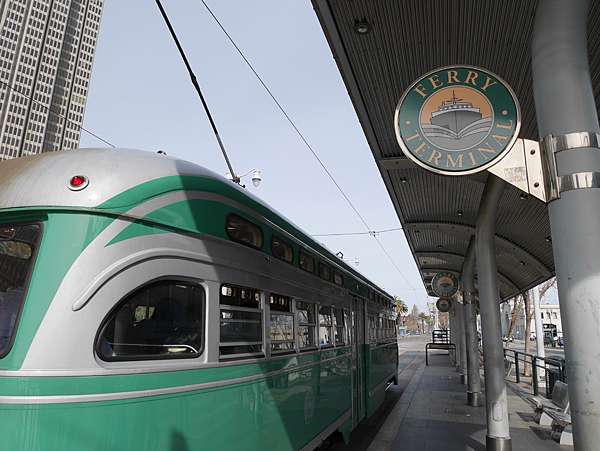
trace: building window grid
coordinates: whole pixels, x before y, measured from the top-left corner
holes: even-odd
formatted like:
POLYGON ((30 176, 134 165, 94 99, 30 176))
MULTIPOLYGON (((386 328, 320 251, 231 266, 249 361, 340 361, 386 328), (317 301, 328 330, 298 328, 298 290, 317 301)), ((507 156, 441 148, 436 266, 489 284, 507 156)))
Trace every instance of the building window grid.
MULTIPOLYGON (((7 38, 0 38, 0 41, 10 45, 1 45, 2 67, 10 68, 19 54, 22 62, 18 67, 20 78, 20 89, 30 94, 34 78, 38 79, 36 89, 38 95, 37 102, 54 105, 57 100, 60 104, 52 107, 53 111, 59 109, 68 114, 70 107, 76 112, 70 119, 79 122, 70 126, 72 139, 66 139, 62 146, 76 147, 78 144, 87 89, 81 89, 80 98, 75 102, 68 104, 68 89, 73 88, 70 82, 71 74, 77 73, 77 81, 87 88, 91 69, 92 57, 97 36, 98 25, 103 2, 97 2, 97 14, 88 14, 87 19, 83 13, 83 6, 81 2, 74 1, 67 7, 68 2, 56 1, 51 11, 46 5, 35 2, 30 7, 34 9, 25 24, 25 5, 18 6, 13 0, 9 6, 14 17, 8 17, 1 35, 13 34, 12 42, 6 43, 7 38), (19 51, 16 44, 22 24, 28 32, 19 51), (80 61, 76 61, 75 54, 79 40, 86 40, 80 61), (50 21, 48 32, 44 37, 44 27, 48 16, 50 21), (38 57, 41 58, 40 71, 36 75, 35 68, 38 57), (50 91, 59 85, 63 85, 65 89, 50 91), (39 55, 44 38, 45 44, 43 54, 39 55), (60 67, 67 69, 61 72, 60 67)), ((41 140, 38 134, 40 127, 39 122, 31 133, 37 137, 38 147, 34 153, 41 151, 40 143, 44 140, 48 148, 56 149, 60 148, 60 129, 64 120, 46 109, 37 107, 42 130, 53 130, 52 134, 46 132, 41 140)), ((7 99, 12 104, 28 105, 26 99, 21 100, 14 95, 9 94, 7 89, 0 89, 0 100, 7 99)), ((0 154, 7 153, 7 141, 13 145, 17 143, 17 138, 1 136, 0 154)), ((9 71, 1 71, 0 77, 9 78, 9 71)), ((11 157, 15 156, 14 152, 9 152, 11 157)))

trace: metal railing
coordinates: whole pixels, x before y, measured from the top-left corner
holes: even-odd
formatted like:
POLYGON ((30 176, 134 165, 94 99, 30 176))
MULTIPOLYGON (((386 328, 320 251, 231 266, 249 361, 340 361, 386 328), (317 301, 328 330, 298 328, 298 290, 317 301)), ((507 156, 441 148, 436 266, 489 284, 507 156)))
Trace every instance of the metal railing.
POLYGON ((540 389, 540 385, 545 385, 545 396, 550 399, 555 381, 567 383, 565 363, 565 359, 553 357, 541 357, 520 351, 504 348, 504 356, 506 361, 512 364, 516 383, 527 382, 531 379, 532 390, 534 395, 539 395, 540 389), (527 364, 530 364, 531 372, 530 376, 525 374, 527 364))

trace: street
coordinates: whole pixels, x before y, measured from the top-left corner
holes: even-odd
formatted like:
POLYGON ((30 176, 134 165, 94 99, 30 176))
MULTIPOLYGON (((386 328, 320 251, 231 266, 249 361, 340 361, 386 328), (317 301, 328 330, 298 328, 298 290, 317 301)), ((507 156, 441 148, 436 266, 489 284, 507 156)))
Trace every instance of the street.
MULTIPOLYGON (((524 352, 525 343, 524 340, 518 340, 516 339, 512 342, 506 342, 504 346, 506 349, 510 349, 519 351, 524 352)), ((546 357, 555 357, 564 358, 564 348, 556 347, 558 348, 545 347, 545 353, 546 357)), ((536 345, 534 340, 530 342, 528 353, 535 354, 536 345)))

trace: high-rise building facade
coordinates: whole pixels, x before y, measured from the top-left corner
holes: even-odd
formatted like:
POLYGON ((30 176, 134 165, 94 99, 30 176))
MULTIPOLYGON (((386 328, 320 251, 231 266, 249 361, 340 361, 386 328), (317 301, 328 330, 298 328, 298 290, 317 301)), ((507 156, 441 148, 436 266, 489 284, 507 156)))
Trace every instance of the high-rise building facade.
POLYGON ((76 148, 79 144, 80 134, 103 4, 103 0, 0 0, 0 160, 50 151, 76 148))

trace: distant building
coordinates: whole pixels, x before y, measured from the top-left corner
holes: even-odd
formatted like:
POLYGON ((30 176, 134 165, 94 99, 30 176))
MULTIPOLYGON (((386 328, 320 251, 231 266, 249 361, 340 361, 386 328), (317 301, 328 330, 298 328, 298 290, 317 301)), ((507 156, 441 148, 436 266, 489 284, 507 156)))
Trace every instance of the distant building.
POLYGON ((4 159, 78 147, 86 100, 103 4, 103 0, 0 0, 0 159, 4 159))
POLYGON ((562 326, 560 308, 559 304, 541 304, 540 307, 542 319, 542 324, 551 324, 556 325, 556 329, 559 335, 562 335, 562 326))
MULTIPOLYGON (((560 310, 560 306, 557 304, 540 304, 540 308, 542 320, 542 324, 552 324, 557 326, 556 329, 559 335, 562 335, 562 327, 560 310)), ((524 310, 520 304, 517 310, 515 326, 513 328, 513 338, 523 339, 525 335, 526 324, 524 310)), ((510 325, 512 314, 512 306, 507 302, 500 305, 502 334, 507 336, 510 325)), ((531 332, 535 333, 534 317, 532 308, 532 317, 531 332)))

